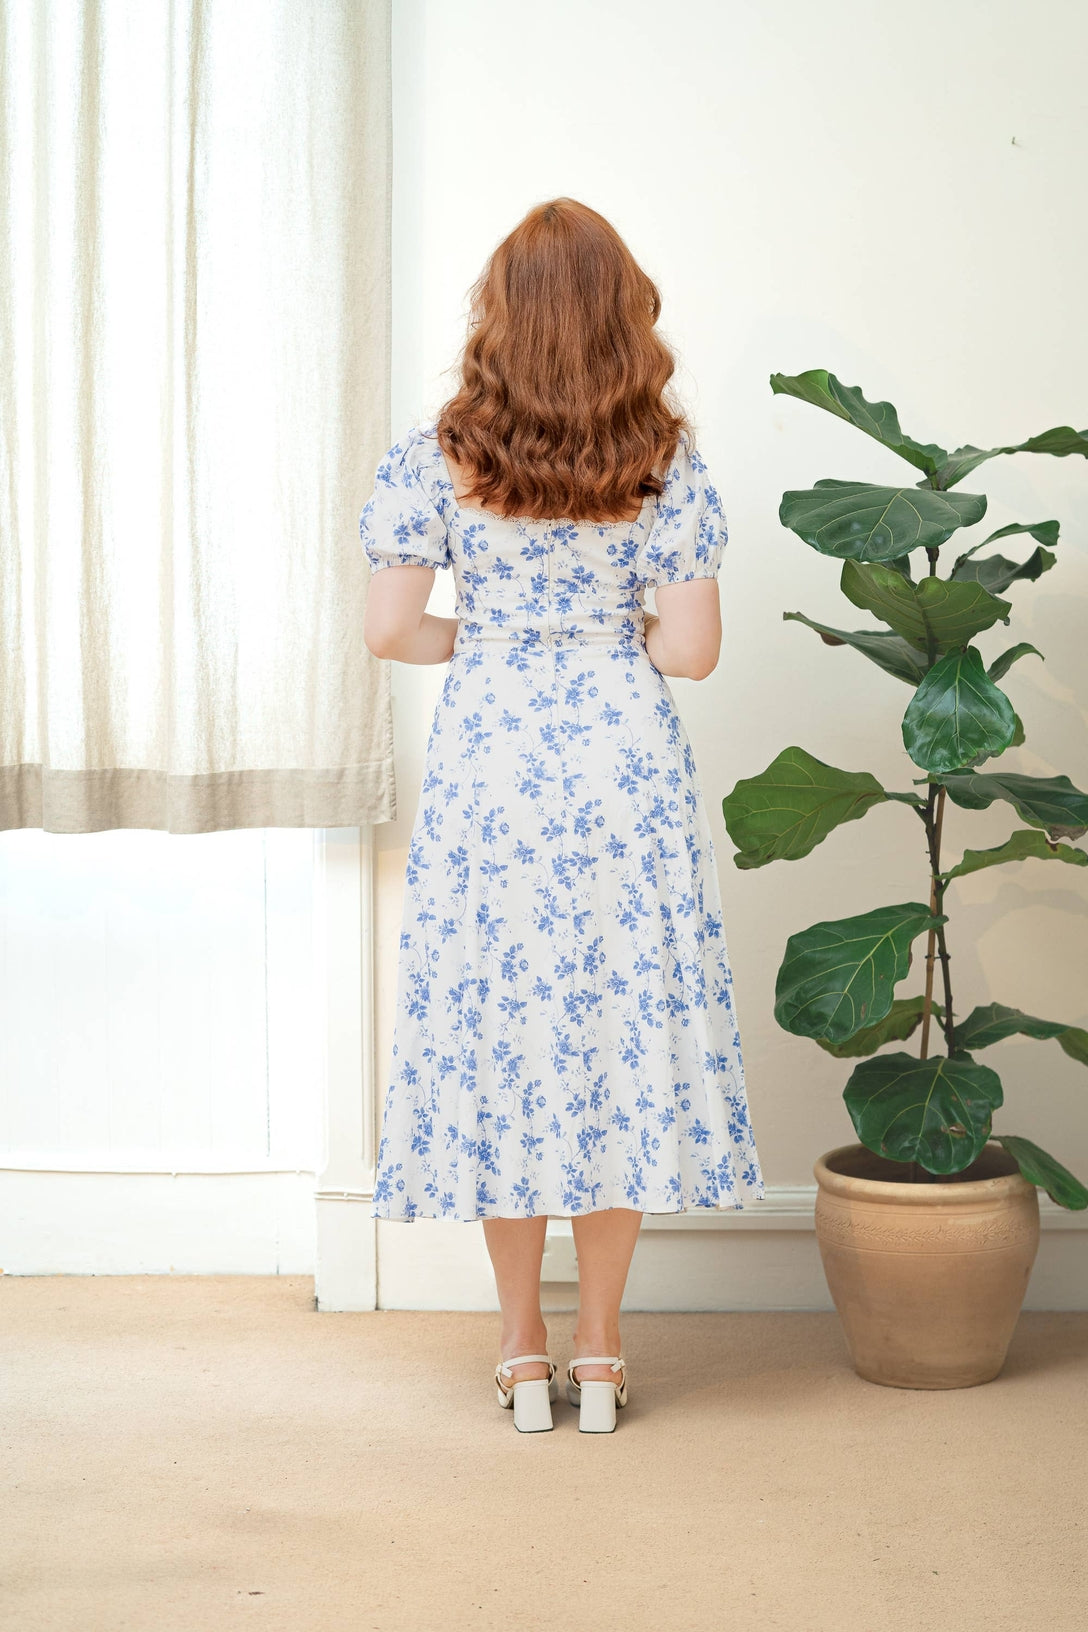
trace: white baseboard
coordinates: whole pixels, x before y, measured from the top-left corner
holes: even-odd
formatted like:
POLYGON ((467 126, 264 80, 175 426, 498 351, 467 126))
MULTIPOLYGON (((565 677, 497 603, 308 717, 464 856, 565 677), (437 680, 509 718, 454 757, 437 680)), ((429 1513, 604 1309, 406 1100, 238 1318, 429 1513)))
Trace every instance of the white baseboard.
POLYGON ((0 1167, 0 1272, 23 1275, 76 1274, 309 1274, 315 1265, 314 1173, 248 1163, 242 1172, 230 1165, 202 1171, 105 1170, 88 1159, 71 1172, 59 1167, 70 1158, 54 1158, 51 1167, 0 1167))
MULTIPOLYGON (((370 1191, 318 1189, 312 1172, 224 1161, 202 1171, 154 1171, 134 1158, 127 1172, 108 1169, 89 1156, 76 1170, 62 1170, 70 1158, 42 1156, 19 1167, 0 1165, 0 1271, 12 1274, 314 1274, 320 1311, 359 1311, 379 1308, 497 1311, 498 1302, 482 1229, 478 1224, 419 1219, 410 1224, 372 1220, 370 1191)), ((813 1227, 815 1186, 781 1186, 742 1211, 645 1216, 629 1278, 623 1308, 650 1311, 832 1309, 813 1227)), ((1024 1307, 1039 1310, 1088 1310, 1088 1267, 1081 1233, 1088 1225, 1088 1214, 1059 1209, 1045 1197, 1040 1202, 1042 1236, 1024 1307)), ((545 1310, 559 1312, 577 1306, 577 1267, 570 1219, 552 1219, 547 1228, 542 1295, 545 1310)))
MULTIPOLYGON (((622 1306, 631 1311, 832 1310, 814 1228, 815 1186, 769 1186, 766 1199, 736 1212, 717 1211, 645 1216, 622 1306)), ((497 1311, 498 1303, 482 1229, 472 1224, 419 1219, 411 1223, 377 1221, 377 1308, 497 1311)), ((1024 1305, 1025 1309, 1088 1310, 1088 1271, 1080 1233, 1088 1224, 1088 1214, 1068 1212, 1041 1198, 1041 1242, 1024 1305)), ((542 1301, 546 1311, 557 1313, 577 1307, 577 1267, 570 1219, 551 1219, 545 1244, 542 1301)))

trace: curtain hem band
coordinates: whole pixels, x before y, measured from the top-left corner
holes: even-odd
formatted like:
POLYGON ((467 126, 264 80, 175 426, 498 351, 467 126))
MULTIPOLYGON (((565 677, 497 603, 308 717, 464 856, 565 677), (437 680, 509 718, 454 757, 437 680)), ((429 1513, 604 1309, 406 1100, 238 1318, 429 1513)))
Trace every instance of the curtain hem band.
POLYGON ((191 833, 262 827, 338 827, 380 823, 396 819, 396 793, 392 760, 334 769, 269 769, 179 775, 144 769, 62 770, 33 765, 0 766, 0 829, 37 828, 62 834, 136 828, 191 833))

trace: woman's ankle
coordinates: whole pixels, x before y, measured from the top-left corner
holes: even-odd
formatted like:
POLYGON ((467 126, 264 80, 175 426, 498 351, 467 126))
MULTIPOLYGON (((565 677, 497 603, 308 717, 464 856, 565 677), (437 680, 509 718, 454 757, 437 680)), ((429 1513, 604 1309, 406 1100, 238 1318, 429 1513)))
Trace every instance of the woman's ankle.
POLYGON ((547 1353, 547 1326, 542 1320, 538 1323, 504 1324, 500 1330, 500 1351, 503 1356, 511 1356, 524 1353, 547 1353))
POLYGON ((617 1327, 608 1328, 598 1327, 594 1329, 590 1324, 576 1329, 573 1335, 573 1353, 578 1354, 597 1354, 615 1356, 621 1355, 620 1335, 617 1327))

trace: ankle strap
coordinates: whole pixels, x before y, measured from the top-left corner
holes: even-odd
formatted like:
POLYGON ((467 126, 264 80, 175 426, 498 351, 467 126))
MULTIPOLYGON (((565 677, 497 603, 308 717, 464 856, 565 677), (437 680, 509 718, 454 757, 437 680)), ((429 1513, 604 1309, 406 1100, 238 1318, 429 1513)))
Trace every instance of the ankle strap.
POLYGON ((584 1364, 608 1364, 614 1372, 623 1369, 626 1361, 620 1356, 585 1355, 572 1359, 569 1363, 571 1369, 584 1364))
POLYGON ((550 1365, 552 1364, 549 1354, 528 1354, 510 1358, 500 1362, 498 1369, 509 1377, 512 1366, 527 1362, 536 1361, 546 1362, 550 1365))

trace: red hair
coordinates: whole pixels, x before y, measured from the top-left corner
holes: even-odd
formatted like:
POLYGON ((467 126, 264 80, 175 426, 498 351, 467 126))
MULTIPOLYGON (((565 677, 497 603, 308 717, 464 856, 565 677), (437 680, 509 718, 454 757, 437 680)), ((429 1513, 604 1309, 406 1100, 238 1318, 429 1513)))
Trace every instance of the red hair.
POLYGON ((436 426, 439 444, 473 484, 464 498, 508 516, 608 522, 629 511, 637 501, 663 490, 663 474, 688 423, 665 391, 676 366, 671 350, 654 330, 662 305, 657 287, 641 269, 610 222, 589 207, 565 196, 534 207, 496 248, 471 292, 470 330, 460 360, 460 388, 442 409, 436 426))

